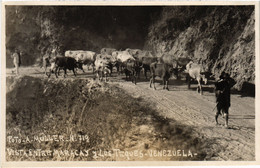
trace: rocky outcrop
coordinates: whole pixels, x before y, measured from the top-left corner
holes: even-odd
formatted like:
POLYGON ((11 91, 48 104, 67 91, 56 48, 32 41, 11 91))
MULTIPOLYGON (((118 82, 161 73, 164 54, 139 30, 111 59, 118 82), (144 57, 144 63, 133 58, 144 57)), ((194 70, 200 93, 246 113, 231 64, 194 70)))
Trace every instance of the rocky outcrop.
POLYGON ((162 12, 161 16, 158 21, 151 25, 147 40, 146 47, 151 49, 160 56, 165 53, 169 53, 174 57, 188 57, 202 64, 205 69, 211 71, 217 76, 223 71, 230 73, 233 78, 238 82, 234 87, 240 90, 245 82, 254 83, 255 75, 255 23, 255 15, 253 6, 227 6, 223 7, 175 7, 173 8, 165 7, 162 12))

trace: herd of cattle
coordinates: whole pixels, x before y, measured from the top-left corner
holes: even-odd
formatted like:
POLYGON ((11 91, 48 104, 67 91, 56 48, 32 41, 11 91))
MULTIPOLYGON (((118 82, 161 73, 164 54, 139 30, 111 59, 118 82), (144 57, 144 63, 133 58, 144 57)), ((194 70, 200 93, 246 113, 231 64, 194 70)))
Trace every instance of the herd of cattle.
POLYGON ((137 83, 137 78, 140 78, 140 73, 142 69, 147 80, 147 72, 150 71, 150 88, 153 84, 154 89, 156 89, 154 83, 155 77, 159 77, 163 79, 163 89, 168 89, 169 77, 170 79, 172 72, 178 79, 181 72, 185 72, 188 80, 188 87, 190 87, 190 77, 194 79, 198 82, 198 91, 202 94, 201 83, 201 79, 207 84, 207 79, 210 74, 204 71, 201 65, 194 63, 191 59, 187 58, 175 58, 171 55, 167 54, 163 54, 160 58, 153 55, 150 51, 146 51, 138 49, 127 49, 123 51, 117 51, 116 49, 108 48, 103 48, 98 55, 96 52, 90 51, 77 50, 75 51, 66 51, 64 56, 54 56, 56 57, 44 56, 43 59, 43 66, 45 69, 45 73, 49 78, 51 75, 51 73, 55 73, 57 79, 59 74, 60 69, 64 69, 64 78, 67 70, 72 70, 76 77, 75 69, 81 69, 84 73, 83 65, 91 65, 93 68, 93 73, 96 73, 97 77, 102 80, 104 76, 106 81, 108 77, 112 73, 114 66, 118 73, 125 73, 127 79, 131 79, 133 83, 137 83), (51 72, 47 73, 47 66, 51 65, 50 71, 51 72))
MULTIPOLYGON (((72 70, 76 77, 75 69, 81 69, 84 73, 83 65, 92 65, 94 74, 95 72, 100 81, 104 76, 106 81, 108 76, 112 74, 113 69, 115 68, 119 74, 124 72, 126 76, 126 80, 130 78, 135 85, 138 77, 140 79, 140 73, 142 69, 146 79, 147 77, 147 72, 150 71, 150 88, 153 84, 154 89, 156 89, 154 83, 155 77, 159 77, 163 79, 163 88, 168 90, 169 79, 173 73, 178 80, 180 73, 184 74, 188 83, 188 88, 190 88, 190 83, 191 79, 195 79, 198 83, 197 91, 202 95, 202 88, 201 84, 202 80, 206 85, 209 78, 213 76, 210 72, 205 72, 201 65, 188 58, 176 58, 168 54, 164 54, 159 57, 153 56, 151 52, 137 49, 127 49, 123 51, 117 51, 116 49, 108 48, 102 48, 99 54, 91 51, 85 51, 81 50, 73 51, 66 51, 64 56, 43 56, 43 66, 45 69, 45 73, 49 78, 53 71, 58 79, 60 69, 64 69, 64 77, 65 77, 67 69, 72 70), (51 64, 50 72, 47 74, 47 66, 51 64)), ((215 91, 217 111, 215 115, 216 124, 218 124, 218 117, 221 113, 225 119, 225 125, 228 126, 228 110, 230 106, 230 88, 236 83, 227 73, 223 72, 215 83, 215 91)))

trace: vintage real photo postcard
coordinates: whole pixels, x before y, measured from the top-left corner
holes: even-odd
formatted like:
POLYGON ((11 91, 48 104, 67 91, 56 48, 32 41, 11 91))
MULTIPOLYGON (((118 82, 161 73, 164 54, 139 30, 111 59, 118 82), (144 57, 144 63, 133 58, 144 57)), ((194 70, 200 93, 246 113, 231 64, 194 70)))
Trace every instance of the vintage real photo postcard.
POLYGON ((259 164, 259 110, 257 105, 259 78, 259 2, 139 2, 98 2, 2 2, 1 92, 1 137, 2 167, 47 165, 60 166, 130 165, 160 166, 183 165, 214 165, 229 164, 242 165, 259 164))

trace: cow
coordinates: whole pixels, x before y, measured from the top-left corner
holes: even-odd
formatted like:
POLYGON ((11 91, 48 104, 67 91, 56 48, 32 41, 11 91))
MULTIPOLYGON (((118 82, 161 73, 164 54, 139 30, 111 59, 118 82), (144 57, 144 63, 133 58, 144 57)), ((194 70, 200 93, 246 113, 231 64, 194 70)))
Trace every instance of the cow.
POLYGON ((137 77, 140 73, 142 67, 140 63, 139 62, 135 60, 130 59, 125 63, 125 67, 124 70, 126 77, 126 81, 128 76, 130 79, 131 77, 132 83, 134 83, 136 86, 137 79, 136 79, 137 77))
POLYGON ((231 107, 230 98, 230 89, 234 86, 235 82, 235 80, 230 77, 228 73, 222 72, 220 76, 220 81, 219 79, 216 83, 215 81, 215 86, 214 90, 215 92, 216 102, 217 112, 215 113, 215 117, 216 125, 218 125, 218 117, 221 113, 225 119, 225 127, 228 128, 229 109, 230 105, 231 107))
POLYGON ((138 58, 138 55, 143 52, 141 51, 143 50, 137 49, 133 49, 127 48, 125 51, 127 52, 135 58, 138 58))
POLYGON ((188 74, 188 80, 187 78, 188 84, 188 89, 190 89, 190 82, 191 78, 195 79, 198 83, 197 91, 202 95, 203 93, 201 84, 201 80, 203 80, 204 83, 207 84, 207 79, 205 75, 205 71, 204 73, 202 69, 203 69, 201 65, 198 64, 193 62, 194 61, 190 61, 186 66, 186 71, 188 74))
MULTIPOLYGON (((181 57, 175 58, 173 55, 169 54, 164 54, 161 56, 161 60, 162 62, 172 66, 179 69, 178 71, 179 71, 178 73, 183 72, 185 69, 187 64, 191 61, 193 61, 190 58, 186 57, 181 57)), ((177 74, 176 77, 177 75, 177 79, 179 79, 179 75, 177 74)))
POLYGON ((112 57, 116 59, 116 63, 117 71, 118 73, 122 72, 122 68, 123 68, 125 62, 129 60, 135 60, 135 58, 127 51, 116 51, 112 53, 112 57))
POLYGON ((115 67, 117 62, 116 60, 117 59, 112 56, 113 55, 104 54, 97 54, 96 59, 97 60, 106 60, 108 63, 108 68, 109 68, 111 72, 110 75, 112 74, 113 69, 114 65, 115 67))
POLYGON ((192 61, 190 58, 186 57, 178 57, 177 60, 177 64, 178 68, 180 68, 179 72, 180 71, 181 72, 185 70, 187 64, 191 61, 192 61))
POLYGON ((100 54, 103 55, 113 55, 111 54, 117 50, 113 48, 112 48, 103 48, 100 50, 100 54))
POLYGON ((163 79, 163 89, 169 90, 168 86, 169 80, 170 76, 171 78, 171 73, 175 71, 175 69, 171 66, 167 64, 163 63, 157 63, 155 62, 150 65, 151 74, 150 79, 150 88, 152 87, 152 83, 153 85, 155 90, 156 90, 154 82, 155 81, 155 77, 157 76, 163 79), (166 84, 166 88, 165 86, 166 84))
POLYGON ((57 73, 58 74, 60 69, 63 69, 64 71, 64 78, 66 77, 67 73, 67 69, 72 70, 74 74, 74 76, 76 76, 75 69, 76 67, 77 69, 78 65, 75 59, 71 57, 64 57, 58 56, 60 57, 56 57, 55 56, 54 61, 51 65, 50 74, 47 76, 50 77, 52 72, 54 71, 54 72, 56 76, 57 79, 58 77, 57 73))
POLYGON ((43 56, 42 59, 42 64, 41 69, 43 66, 44 70, 44 74, 48 76, 47 71, 47 67, 52 65, 52 63, 54 63, 55 56, 51 56, 47 54, 43 56))
MULTIPOLYGON (((94 63, 96 58, 96 53, 92 51, 83 51, 85 52, 81 52, 77 54, 76 58, 75 58, 77 62, 85 65, 92 65, 94 67, 94 63)), ((94 72, 94 68, 93 69, 93 74, 94 72)))
POLYGON ((103 75, 105 78, 105 82, 107 82, 108 73, 109 74, 111 74, 111 67, 110 67, 111 65, 109 61, 107 59, 103 58, 98 58, 100 59, 96 59, 95 62, 95 71, 97 75, 97 78, 102 81, 103 79, 103 75))
MULTIPOLYGON (((65 52, 65 57, 71 57, 75 59, 78 63, 78 68, 80 69, 84 72, 82 65, 84 64, 85 65, 92 65, 94 67, 94 63, 96 58, 96 53, 92 51, 86 51, 80 50, 70 51, 70 50, 65 52)), ((93 69, 93 74, 94 72, 94 68, 93 69)))
POLYGON ((82 50, 69 50, 65 52, 65 57, 71 57, 76 59, 76 55, 82 52, 85 52, 82 50))
POLYGON ((147 79, 147 71, 150 71, 150 65, 153 63, 158 61, 158 58, 156 57, 142 57, 141 61, 140 61, 144 70, 144 74, 146 79, 147 79))

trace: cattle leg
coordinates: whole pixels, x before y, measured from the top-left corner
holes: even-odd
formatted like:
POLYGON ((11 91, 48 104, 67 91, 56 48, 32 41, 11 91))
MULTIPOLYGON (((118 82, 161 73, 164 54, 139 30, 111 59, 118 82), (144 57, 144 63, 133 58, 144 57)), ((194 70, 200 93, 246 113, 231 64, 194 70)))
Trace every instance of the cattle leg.
POLYGON ((166 83, 166 88, 169 92, 168 84, 169 82, 167 78, 166 83))
POLYGON ((60 68, 58 66, 58 71, 57 72, 59 77, 60 73, 60 68))
POLYGON ((99 81, 99 73, 98 70, 96 76, 99 81))
POLYGON ((156 90, 154 82, 155 80, 155 76, 151 76, 150 81, 150 88, 152 88, 152 84, 153 82, 154 90, 156 90))
POLYGON ((153 82, 154 90, 156 90, 155 85, 155 77, 153 77, 153 82))
POLYGON ((151 87, 152 83, 152 77, 150 77, 150 88, 152 88, 152 85, 151 87))
POLYGON ((52 71, 51 73, 51 69, 49 73, 50 74, 45 74, 49 77, 47 78, 50 78, 52 71))
POLYGON ((134 82, 136 86, 137 80, 137 76, 139 76, 140 78, 140 73, 138 73, 139 75, 135 74, 134 77, 134 82))
POLYGON ((216 115, 215 113, 215 117, 216 125, 219 125, 218 120, 218 116, 220 112, 220 110, 217 110, 216 115))
POLYGON ((144 73, 146 80, 147 78, 147 71, 148 70, 144 69, 144 73))
POLYGON ((95 71, 95 66, 93 62, 92 66, 93 70, 93 75, 95 71))
POLYGON ((72 70, 75 77, 76 77, 76 74, 74 68, 72 70))
POLYGON ((67 72, 66 73, 66 68, 64 68, 64 78, 66 78, 67 72))
POLYGON ((190 89, 190 85, 191 79, 189 75, 187 75, 188 88, 189 89, 190 89))
POLYGON ((153 82, 154 90, 156 90, 154 80, 155 82, 155 76, 151 76, 150 81, 150 89, 153 82))
POLYGON ((54 72, 57 79, 58 77, 58 75, 57 75, 59 67, 56 67, 55 71, 54 72))
POLYGON ((199 94, 200 92, 200 95, 204 94, 202 92, 202 87, 200 81, 200 79, 196 81, 198 81, 198 88, 197 89, 199 94))
POLYGON ((165 88, 165 78, 163 78, 163 91, 165 88))
POLYGON ((137 75, 133 73, 132 78, 132 84, 133 82, 136 86, 136 81, 137 75))

